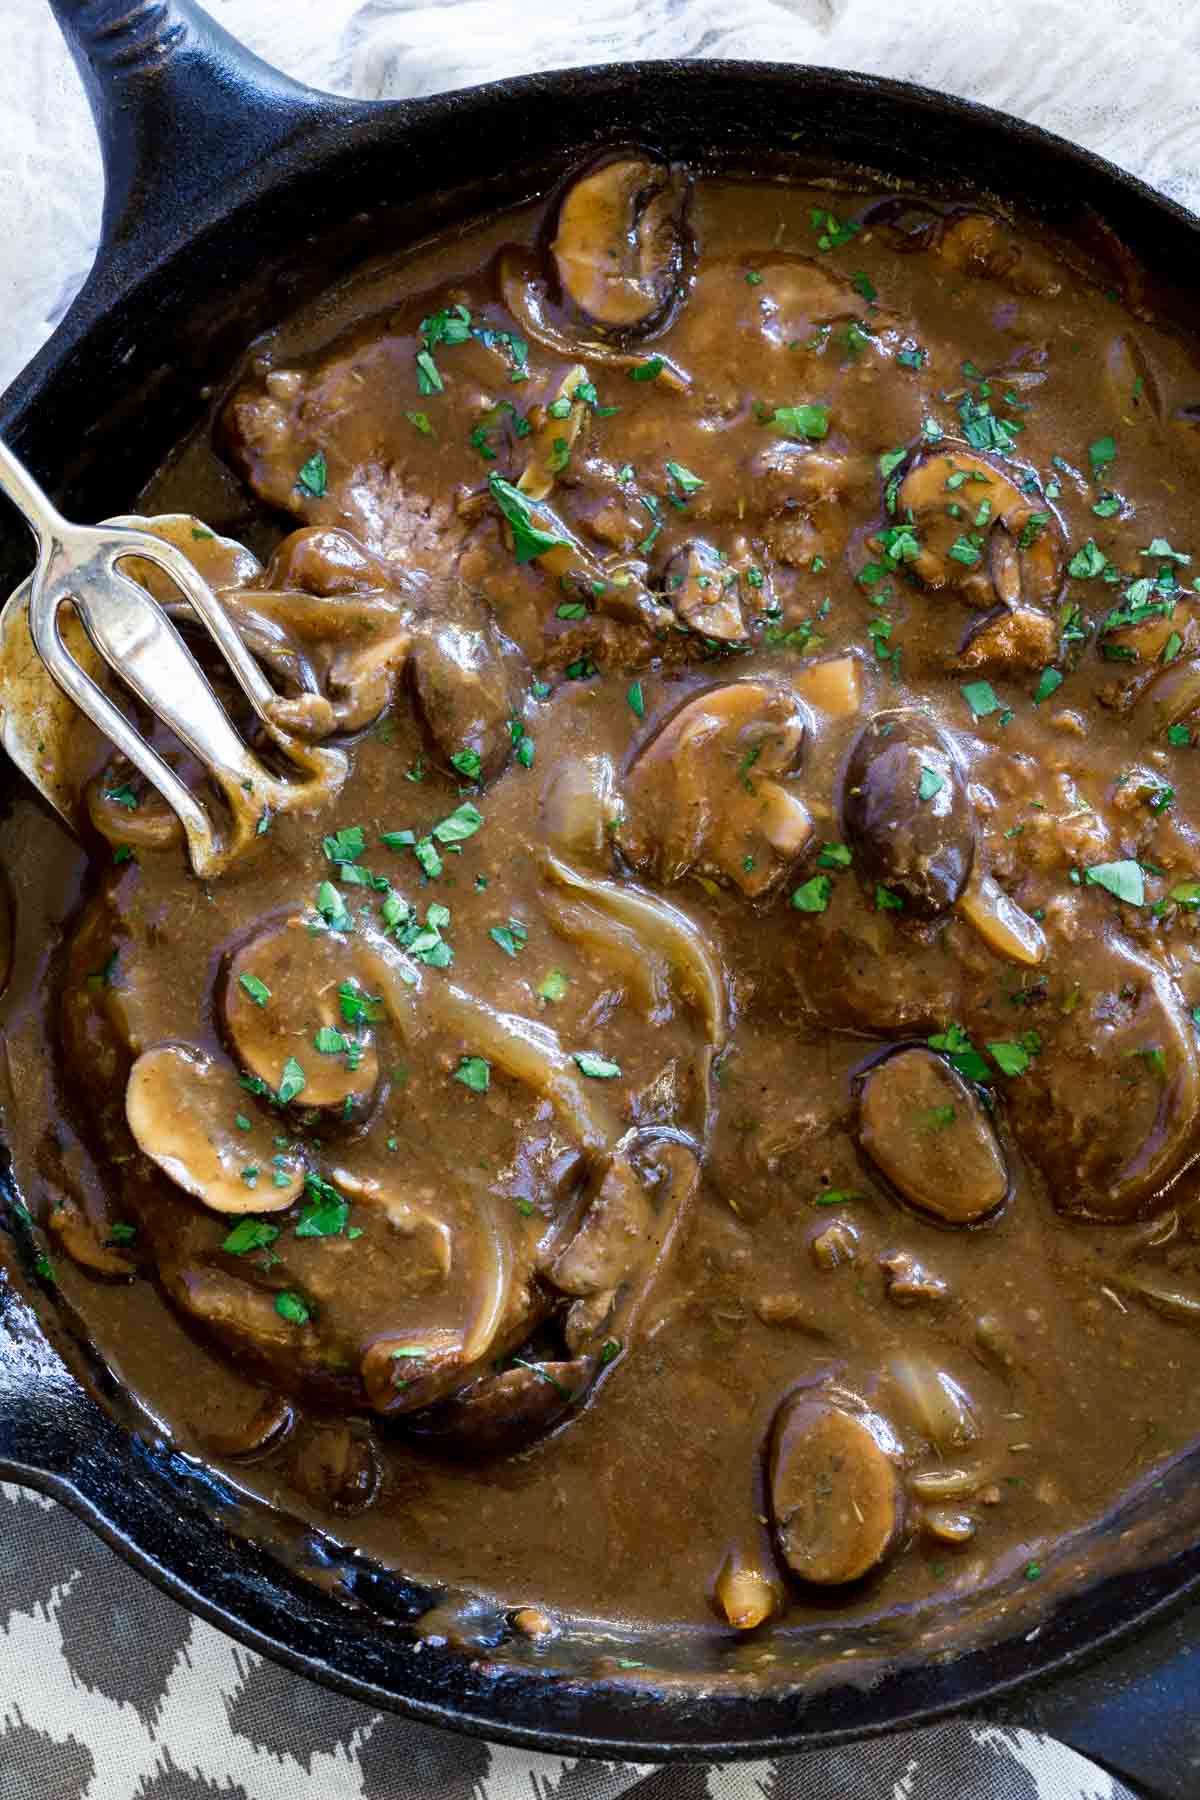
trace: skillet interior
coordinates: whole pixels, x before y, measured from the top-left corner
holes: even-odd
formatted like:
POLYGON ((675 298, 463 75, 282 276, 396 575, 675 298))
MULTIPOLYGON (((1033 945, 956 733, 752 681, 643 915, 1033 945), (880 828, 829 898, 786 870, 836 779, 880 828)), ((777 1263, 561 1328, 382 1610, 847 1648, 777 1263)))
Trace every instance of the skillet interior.
MULTIPOLYGON (((581 148, 633 139, 713 167, 763 162, 766 144, 798 170, 828 165, 833 144, 851 167, 878 162, 886 145, 889 172, 934 187, 963 162, 964 133, 970 132, 971 167, 987 169, 993 187, 1063 229, 1086 221, 1085 198, 1151 268, 1185 279, 1196 263, 1196 226, 1182 214, 1037 134, 928 96, 824 72, 696 66, 550 76, 415 107, 316 113, 294 142, 232 188, 230 218, 220 223, 221 196, 175 217, 179 246, 130 293, 121 293, 129 263, 103 267, 64 330, 7 398, 3 427, 38 470, 62 472, 55 489, 66 509, 97 517, 119 509, 202 408, 202 386, 224 374, 247 340, 362 256, 401 245, 469 214, 510 204, 543 187, 581 148), (479 145, 513 142, 528 148, 521 165, 477 175, 479 145), (344 219, 347 193, 362 210, 344 219), (393 199, 401 167, 406 198, 393 199), (313 219, 334 221, 314 236, 313 219)), ((1197 1578, 1197 1559, 1184 1558, 1148 1579, 1129 1575, 1064 1608, 1033 1645, 1009 1644, 862 1689, 833 1689, 798 1706, 792 1696, 701 1695, 686 1685, 657 1698, 633 1681, 561 1681, 548 1693, 542 1677, 467 1665, 452 1653, 411 1657, 378 1622, 421 1610, 426 1598, 356 1567, 338 1583, 329 1547, 301 1543, 299 1560, 322 1581, 284 1576, 270 1556, 243 1546, 231 1554, 219 1518, 234 1500, 167 1448, 137 1442, 118 1394, 104 1395, 107 1422, 98 1428, 92 1406, 38 1346, 37 1331, 14 1298, 10 1315, 17 1329, 4 1407, 24 1390, 12 1460, 69 1472, 84 1509, 128 1553, 198 1608, 269 1651, 377 1701, 405 1704, 432 1719, 537 1744, 644 1754, 759 1754, 785 1743, 812 1745, 969 1703, 1080 1650, 1197 1578), (188 1572, 203 1566, 205 1596, 196 1595, 188 1572)), ((5 574, 23 572, 22 544, 4 540, 5 574)))

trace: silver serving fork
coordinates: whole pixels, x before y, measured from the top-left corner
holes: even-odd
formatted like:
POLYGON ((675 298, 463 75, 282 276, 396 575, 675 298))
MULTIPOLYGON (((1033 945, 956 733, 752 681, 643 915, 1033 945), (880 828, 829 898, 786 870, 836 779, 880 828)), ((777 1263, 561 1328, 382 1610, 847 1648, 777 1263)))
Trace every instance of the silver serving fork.
MULTIPOLYGON (((271 710, 277 696, 238 635, 208 584, 177 548, 150 534, 124 525, 81 526, 66 521, 12 451, 0 441, 0 488, 22 513, 39 543, 35 573, 13 593, 0 616, 0 644, 12 641, 13 609, 27 609, 29 633, 38 656, 55 683, 158 791, 182 823, 193 868, 202 879, 218 875, 276 811, 313 810, 336 796, 349 767, 343 751, 302 743, 276 725, 271 710), (271 772, 238 735, 189 648, 161 605, 119 566, 136 557, 162 571, 182 593, 195 619, 206 628, 271 740, 301 770, 300 779, 286 780, 271 772), (68 602, 75 610, 92 645, 112 671, 198 759, 229 804, 229 824, 222 826, 69 650, 62 633, 59 611, 68 602)), ((4 745, 57 810, 71 823, 61 788, 42 777, 37 758, 5 719, 4 745)))

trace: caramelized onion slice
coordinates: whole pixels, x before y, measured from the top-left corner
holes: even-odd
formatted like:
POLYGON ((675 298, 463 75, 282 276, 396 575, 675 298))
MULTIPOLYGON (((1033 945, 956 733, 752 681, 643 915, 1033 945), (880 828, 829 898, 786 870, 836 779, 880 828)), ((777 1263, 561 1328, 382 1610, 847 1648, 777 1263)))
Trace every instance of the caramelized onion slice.
POLYGON ((681 909, 633 884, 596 876, 570 865, 549 849, 543 852, 544 871, 555 885, 587 902, 634 934, 649 953, 664 956, 685 997, 698 1008, 704 1021, 708 1042, 716 1049, 724 1043, 727 1029, 726 987, 722 968, 698 929, 681 909))
POLYGON ((1047 950, 1046 940, 1039 924, 1007 895, 991 875, 980 875, 976 869, 957 903, 957 910, 971 925, 994 953, 1022 966, 1036 967, 1044 960, 1047 950))
POLYGON ((641 1011, 652 1024, 661 1024, 671 1017, 670 971, 665 956, 648 951, 642 939, 627 926, 584 901, 566 898, 547 892, 542 895, 542 905, 554 930, 615 975, 634 997, 641 1011))

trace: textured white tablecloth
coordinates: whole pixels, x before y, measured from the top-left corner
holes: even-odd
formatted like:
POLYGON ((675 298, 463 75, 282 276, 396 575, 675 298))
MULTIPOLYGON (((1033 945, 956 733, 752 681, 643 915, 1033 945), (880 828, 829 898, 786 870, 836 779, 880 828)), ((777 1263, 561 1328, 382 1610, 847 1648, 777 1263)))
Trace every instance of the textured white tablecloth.
MULTIPOLYGON (((0 1800, 508 1800, 997 1800, 1123 1800, 1128 1791, 1061 1745, 963 1722, 845 1752, 705 1771, 575 1763, 465 1742, 375 1714, 261 1662, 148 1588, 62 1510, 15 1489, 0 1489, 0 1800)), ((634 57, 772 57, 886 73, 989 102, 1086 144, 1200 210, 1200 0, 994 0, 982 7, 936 0, 570 0, 207 0, 213 16, 265 58, 308 84, 371 98, 413 96, 520 72, 634 57)), ((94 249, 102 196, 99 169, 86 102, 44 0, 0 0, 0 243, 0 386, 7 383, 53 328, 81 282, 94 249)))

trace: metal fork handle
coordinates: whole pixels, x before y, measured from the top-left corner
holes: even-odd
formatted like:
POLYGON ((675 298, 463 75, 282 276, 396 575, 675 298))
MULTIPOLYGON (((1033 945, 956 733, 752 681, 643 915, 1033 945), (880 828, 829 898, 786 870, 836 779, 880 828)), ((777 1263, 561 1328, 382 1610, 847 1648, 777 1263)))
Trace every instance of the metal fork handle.
POLYGON ((29 471, 0 439, 0 488, 24 516, 43 550, 48 550, 60 527, 65 529, 67 523, 29 471))

